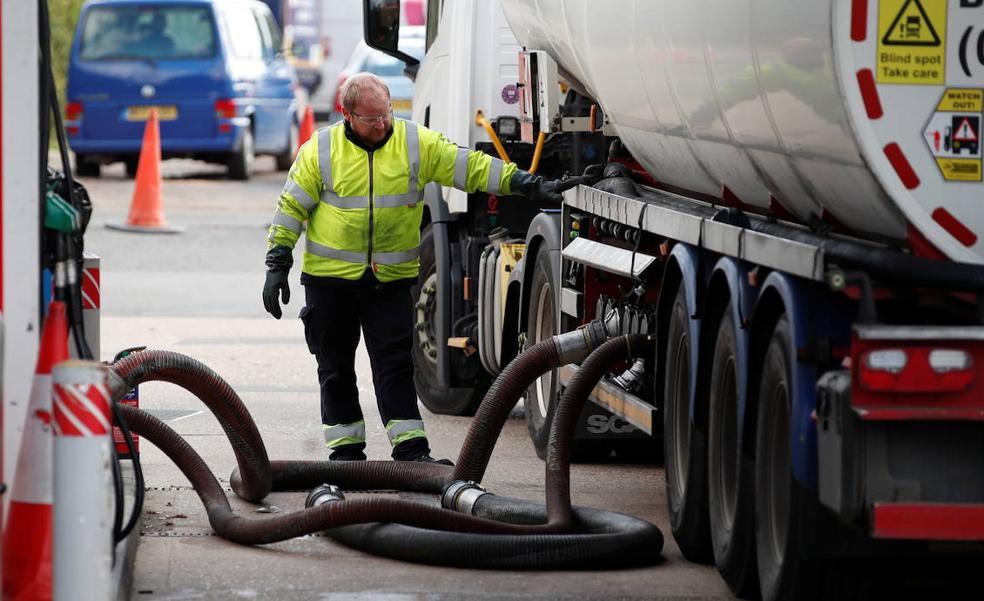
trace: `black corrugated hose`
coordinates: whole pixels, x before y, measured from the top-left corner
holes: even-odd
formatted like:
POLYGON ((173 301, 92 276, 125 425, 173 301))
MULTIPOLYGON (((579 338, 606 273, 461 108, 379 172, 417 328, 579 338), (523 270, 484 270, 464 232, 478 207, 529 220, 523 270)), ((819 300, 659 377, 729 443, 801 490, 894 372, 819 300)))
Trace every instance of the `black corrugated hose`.
MULTIPOLYGON (((194 450, 165 424, 138 409, 122 407, 130 427, 171 457, 194 486, 206 508, 210 523, 218 535, 241 544, 265 544, 323 530, 338 541, 378 554, 423 563, 506 569, 604 568, 657 562, 663 541, 660 531, 647 521, 608 512, 570 507, 568 471, 574 424, 585 399, 606 368, 643 345, 634 337, 620 337, 601 346, 585 363, 583 383, 576 376, 563 400, 552 429, 547 471, 549 510, 542 504, 485 494, 467 508, 472 515, 405 500, 373 498, 347 499, 273 517, 251 518, 235 514, 213 474, 194 450)), ((456 468, 434 464, 381 461, 351 462, 269 461, 256 426, 239 397, 216 373, 193 359, 166 351, 147 351, 132 355, 111 366, 111 387, 114 398, 143 381, 162 380, 178 384, 200 397, 218 418, 235 451, 239 467, 230 478, 234 491, 245 500, 257 502, 272 490, 307 489, 328 481, 347 490, 396 490, 439 494, 455 481, 481 479, 508 412, 528 385, 545 371, 581 359, 612 333, 612 329, 597 321, 589 327, 538 343, 509 364, 487 393, 467 435, 456 468)))
POLYGON ((480 493, 472 502, 460 503, 445 493, 444 503, 472 515, 502 522, 529 525, 526 533, 518 535, 489 535, 477 533, 439 532, 397 524, 365 524, 332 529, 327 532, 329 536, 354 548, 395 559, 446 566, 497 569, 607 569, 651 565, 658 562, 663 543, 662 533, 651 523, 626 515, 594 509, 572 508, 570 500, 569 473, 572 444, 578 418, 590 392, 606 373, 620 363, 637 356, 651 354, 653 342, 651 336, 629 335, 609 340, 589 355, 567 387, 555 410, 549 436, 546 469, 547 504, 480 493))

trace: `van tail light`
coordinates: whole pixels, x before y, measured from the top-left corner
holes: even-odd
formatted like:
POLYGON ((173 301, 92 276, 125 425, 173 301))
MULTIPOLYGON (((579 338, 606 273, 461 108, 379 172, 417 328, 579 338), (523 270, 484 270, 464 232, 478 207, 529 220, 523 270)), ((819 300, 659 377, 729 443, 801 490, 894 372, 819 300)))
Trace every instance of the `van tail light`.
POLYGON ((83 105, 79 102, 68 102, 65 106, 65 121, 77 121, 83 116, 83 105))
POLYGON ((862 354, 858 373, 860 386, 866 390, 876 392, 915 393, 956 392, 967 390, 974 381, 973 359, 970 353, 962 349, 922 347, 903 347, 868 350, 862 354))
POLYGON ((225 119, 230 119, 236 117, 236 105, 234 101, 230 99, 221 99, 214 102, 214 107, 216 118, 225 119))
POLYGON ((73 136, 78 135, 80 132, 79 122, 83 115, 83 105, 79 102, 68 102, 65 106, 65 130, 68 135, 73 136))

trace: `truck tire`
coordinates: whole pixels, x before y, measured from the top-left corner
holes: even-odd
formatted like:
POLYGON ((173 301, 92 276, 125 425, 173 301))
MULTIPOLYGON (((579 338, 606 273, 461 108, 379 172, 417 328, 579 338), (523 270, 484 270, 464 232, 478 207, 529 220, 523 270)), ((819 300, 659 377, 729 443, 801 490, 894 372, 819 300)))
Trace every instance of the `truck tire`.
POLYGON ((254 141, 251 128, 247 127, 243 133, 240 142, 239 147, 229 155, 227 163, 228 175, 230 179, 237 180, 248 180, 252 173, 255 156, 254 141))
POLYGON ((76 154, 75 157, 75 172, 78 177, 99 177, 101 170, 100 162, 89 160, 86 155, 76 154))
POLYGON ((720 322, 713 351, 711 366, 708 412, 708 489, 710 530, 715 563, 720 573, 735 595, 745 598, 755 596, 757 590, 755 554, 754 501, 752 490, 754 483, 754 464, 747 453, 743 453, 739 441, 739 365, 733 308, 729 302, 720 322))
POLYGON ((299 128, 296 122, 291 119, 288 135, 288 143, 285 151, 275 156, 276 165, 277 171, 285 171, 289 170, 293 163, 295 152, 297 151, 299 142, 299 128))
POLYGON ((479 365, 477 352, 468 357, 456 349, 452 349, 451 367, 460 381, 474 382, 474 386, 467 388, 444 388, 438 385, 437 374, 437 345, 445 341, 438 341, 435 334, 437 277, 436 272, 436 259, 432 227, 429 223, 422 231, 420 245, 420 278, 410 291, 416 305, 415 314, 416 328, 411 352, 414 365, 414 380, 417 393, 426 408, 436 414, 467 416, 473 415, 481 402, 490 384, 489 379, 479 365))
MULTIPOLYGON (((548 251, 544 250, 537 253, 531 280, 528 314, 527 348, 556 334, 556 315, 554 282, 556 282, 548 251)), ((550 426, 557 397, 557 370, 551 370, 540 377, 528 388, 524 403, 524 408, 529 434, 539 458, 546 460, 550 426)))
POLYGON ((124 159, 124 166, 125 174, 127 178, 135 178, 138 169, 139 163, 139 155, 134 155, 128 157, 124 159))
POLYGON ((807 601, 820 598, 827 578, 820 578, 825 567, 820 560, 808 560, 803 557, 809 537, 807 533, 821 518, 808 501, 807 494, 796 482, 792 473, 790 422, 793 398, 792 365, 790 357, 791 334, 789 319, 784 315, 776 324, 763 361, 758 396, 758 411, 756 433, 755 491, 756 551, 761 592, 763 601, 794 599, 807 601))
POLYGON ((691 345, 688 312, 684 285, 681 283, 674 299, 668 323, 664 391, 664 449, 668 512, 672 533, 684 557, 691 561, 707 563, 713 559, 710 536, 708 511, 706 434, 703 427, 690 419, 689 407, 691 374, 695 366, 691 365, 691 345))

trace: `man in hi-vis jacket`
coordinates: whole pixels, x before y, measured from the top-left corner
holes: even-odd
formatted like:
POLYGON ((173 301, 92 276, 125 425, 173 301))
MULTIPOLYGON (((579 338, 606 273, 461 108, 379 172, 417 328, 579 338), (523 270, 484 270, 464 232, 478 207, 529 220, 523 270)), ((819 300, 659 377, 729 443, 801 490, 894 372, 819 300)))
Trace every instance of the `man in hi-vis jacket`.
POLYGON ((354 359, 361 328, 369 355, 379 411, 396 460, 442 462, 432 458, 418 406, 412 371, 413 302, 409 291, 419 275, 419 248, 425 183, 433 182, 470 192, 479 190, 498 195, 519 194, 535 200, 561 200, 557 182, 545 180, 486 154, 457 147, 438 132, 392 116, 389 89, 377 76, 363 72, 347 79, 340 92, 344 121, 319 130, 300 150, 290 170, 269 231, 263 299, 266 310, 278 319, 282 316, 278 296, 289 302, 288 272, 292 264, 292 251, 307 220, 301 279, 307 301, 301 312, 307 345, 317 359, 324 438, 332 460, 365 460, 365 426, 357 389, 354 359))

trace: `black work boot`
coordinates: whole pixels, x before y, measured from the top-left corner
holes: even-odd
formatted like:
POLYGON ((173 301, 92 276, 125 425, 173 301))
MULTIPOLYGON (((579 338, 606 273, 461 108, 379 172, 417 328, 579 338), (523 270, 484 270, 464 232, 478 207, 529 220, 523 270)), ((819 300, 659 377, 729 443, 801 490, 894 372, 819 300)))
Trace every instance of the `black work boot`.
POLYGON ((435 463, 443 465, 453 466, 452 461, 445 459, 435 459, 430 454, 430 449, 426 438, 421 437, 402 442, 394 447, 392 454, 394 461, 405 461, 435 463))
POLYGON ((365 461, 367 458, 364 452, 365 443, 354 445, 343 445, 330 450, 329 461, 365 461))
POLYGON ((432 463, 449 466, 454 466, 453 462, 448 459, 436 459, 428 453, 418 457, 411 461, 420 462, 432 463))

